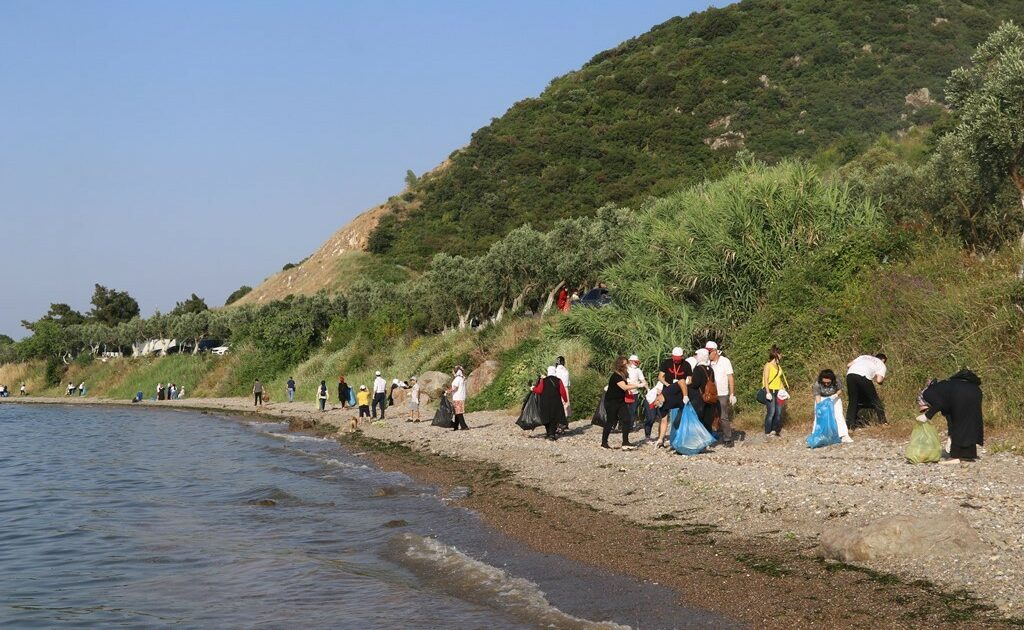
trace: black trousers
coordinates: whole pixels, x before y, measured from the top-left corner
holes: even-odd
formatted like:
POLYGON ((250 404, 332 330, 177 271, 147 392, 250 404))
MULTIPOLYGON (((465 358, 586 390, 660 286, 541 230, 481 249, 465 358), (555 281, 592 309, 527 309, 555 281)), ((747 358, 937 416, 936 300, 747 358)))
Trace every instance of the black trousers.
POLYGON ((386 402, 384 393, 375 393, 372 402, 372 417, 377 419, 377 409, 379 404, 380 410, 380 418, 384 420, 385 404, 386 402))
POLYGON ((254 406, 257 405, 262 405, 262 392, 258 393, 254 393, 254 406))
POLYGON ((632 419, 628 417, 628 406, 624 405, 618 406, 611 406, 606 408, 607 416, 605 424, 602 434, 602 445, 607 446, 609 437, 616 426, 621 426, 622 430, 622 445, 629 445, 628 436, 632 426, 632 419))
POLYGON ((547 437, 553 438, 557 436, 556 435, 558 427, 558 423, 556 420, 545 425, 546 433, 547 437))
POLYGON ((863 408, 875 410, 880 423, 885 424, 886 420, 884 405, 879 396, 873 382, 863 376, 855 374, 847 374, 846 380, 848 400, 847 423, 850 428, 865 426, 867 422, 861 422, 858 418, 858 411, 863 408))
POLYGON ((465 421, 464 414, 455 414, 453 420, 453 430, 468 430, 468 426, 465 421))

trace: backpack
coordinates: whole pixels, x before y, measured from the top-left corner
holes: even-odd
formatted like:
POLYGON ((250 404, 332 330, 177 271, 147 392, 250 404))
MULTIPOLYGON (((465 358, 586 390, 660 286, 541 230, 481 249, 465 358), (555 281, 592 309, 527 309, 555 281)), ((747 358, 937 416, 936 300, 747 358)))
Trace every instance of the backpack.
POLYGON ((702 366, 706 372, 706 382, 702 391, 702 399, 705 404, 713 404, 718 402, 718 394, 717 387, 713 379, 713 374, 708 366, 702 366))
POLYGON ((327 397, 327 387, 323 384, 320 388, 320 397, 322 398, 327 397))

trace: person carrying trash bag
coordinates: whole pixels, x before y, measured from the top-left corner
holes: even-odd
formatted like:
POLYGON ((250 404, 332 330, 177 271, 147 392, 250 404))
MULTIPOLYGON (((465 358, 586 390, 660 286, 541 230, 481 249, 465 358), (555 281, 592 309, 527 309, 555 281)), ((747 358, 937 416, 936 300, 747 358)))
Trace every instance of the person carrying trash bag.
POLYGON ((633 420, 629 417, 628 408, 625 401, 627 392, 635 394, 639 386, 628 384, 627 360, 625 356, 618 356, 615 361, 613 371, 608 382, 608 389, 604 397, 604 404, 607 417, 602 432, 601 448, 610 449, 608 438, 616 426, 622 427, 622 448, 631 449, 634 445, 630 443, 628 438, 633 420))
POLYGON ((963 369, 944 381, 930 381, 919 397, 919 408, 922 413, 918 418, 919 422, 931 420, 937 413, 942 413, 947 421, 949 440, 949 458, 941 462, 953 464, 963 461, 975 461, 977 457, 977 446, 984 444, 981 379, 972 371, 963 369))
POLYGON ((677 426, 673 427, 670 439, 671 446, 677 453, 688 456, 698 454, 704 451, 716 441, 700 420, 692 404, 687 403, 680 412, 681 418, 677 426))
POLYGON ((539 396, 539 409, 542 421, 546 429, 546 438, 553 441, 557 439, 556 431, 562 425, 566 423, 565 405, 568 401, 568 395, 564 383, 557 375, 556 367, 552 366, 547 368, 547 376, 539 380, 531 392, 539 396))
POLYGON ((540 395, 534 393, 532 387, 524 399, 519 416, 516 421, 516 425, 526 431, 531 431, 539 427, 544 425, 543 419, 540 412, 540 395))
POLYGON ((446 429, 450 429, 454 426, 455 409, 448 397, 447 393, 442 395, 437 412, 436 412, 431 424, 434 426, 446 429))

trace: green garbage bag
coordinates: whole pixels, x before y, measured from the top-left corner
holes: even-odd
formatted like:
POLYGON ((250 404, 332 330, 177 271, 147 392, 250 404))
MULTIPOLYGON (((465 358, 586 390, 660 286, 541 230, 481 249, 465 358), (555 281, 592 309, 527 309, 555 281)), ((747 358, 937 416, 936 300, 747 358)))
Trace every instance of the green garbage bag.
POLYGON ((938 462, 941 458, 942 452, 942 444, 938 433, 934 426, 927 422, 918 422, 911 435, 910 441, 905 450, 905 456, 908 461, 913 464, 938 462))

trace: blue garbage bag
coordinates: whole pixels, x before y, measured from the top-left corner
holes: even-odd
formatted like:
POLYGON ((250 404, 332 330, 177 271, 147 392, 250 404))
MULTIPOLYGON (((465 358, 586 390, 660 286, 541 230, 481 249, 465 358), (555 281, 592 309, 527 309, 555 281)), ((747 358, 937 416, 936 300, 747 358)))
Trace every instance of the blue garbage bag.
POLYGON ((670 444, 677 453, 685 455, 695 455, 702 452, 716 441, 701 423, 692 405, 687 403, 681 413, 681 418, 676 429, 671 435, 670 444))
POLYGON ((349 396, 348 403, 350 407, 356 407, 356 397, 354 388, 349 388, 349 396))
POLYGON ((815 420, 813 432, 806 440, 807 444, 810 448, 817 448, 837 444, 841 441, 834 412, 834 402, 827 398, 816 404, 815 411, 815 420))

